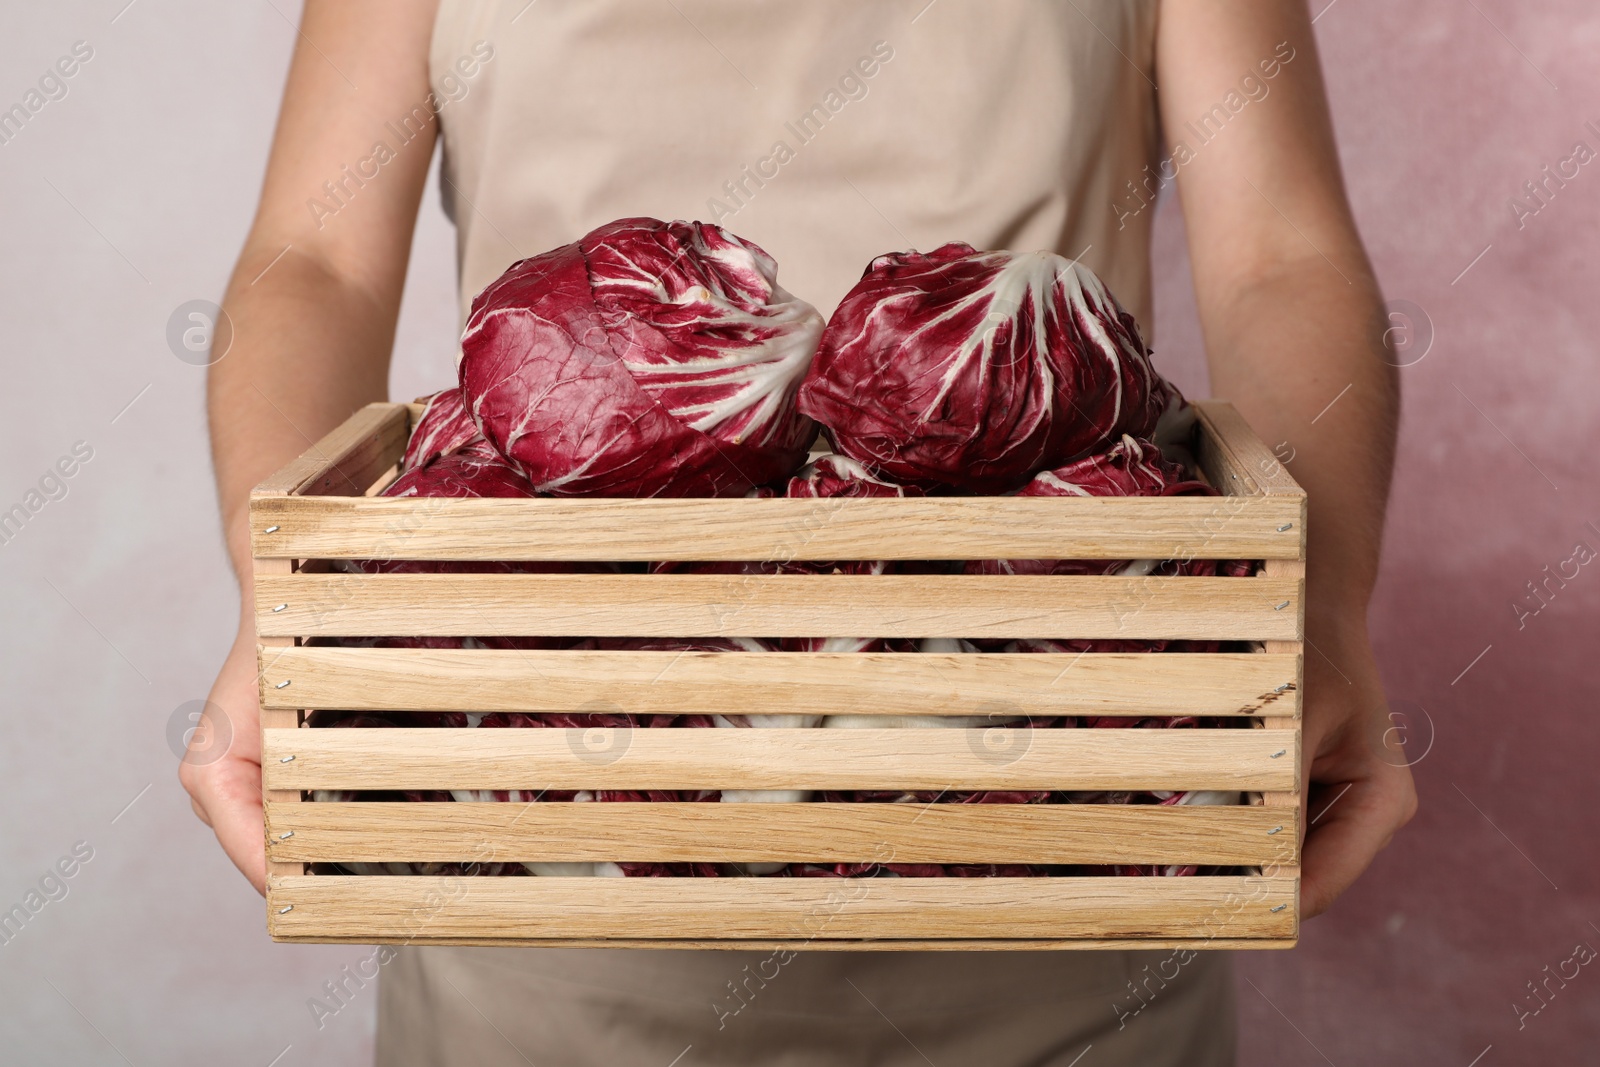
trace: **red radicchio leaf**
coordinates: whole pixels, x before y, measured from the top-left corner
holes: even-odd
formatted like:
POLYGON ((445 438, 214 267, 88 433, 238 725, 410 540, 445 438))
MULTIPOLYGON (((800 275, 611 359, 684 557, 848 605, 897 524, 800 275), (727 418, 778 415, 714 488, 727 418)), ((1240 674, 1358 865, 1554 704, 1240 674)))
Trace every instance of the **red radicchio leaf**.
POLYGON ((475 446, 485 454, 493 454, 467 410, 459 388, 451 387, 431 396, 409 439, 401 468, 408 471, 425 465, 437 457, 475 446))

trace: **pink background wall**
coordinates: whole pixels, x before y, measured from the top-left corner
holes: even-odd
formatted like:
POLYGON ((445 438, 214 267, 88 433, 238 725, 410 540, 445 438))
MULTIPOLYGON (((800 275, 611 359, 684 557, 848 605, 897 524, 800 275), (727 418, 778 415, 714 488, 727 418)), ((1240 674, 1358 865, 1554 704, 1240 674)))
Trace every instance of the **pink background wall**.
MULTIPOLYGON (((186 300, 217 297, 252 214, 298 11, 296 3, 222 5, 193 0, 73 0, 10 10, 0 41, 0 105, 8 106, 78 39, 95 49, 69 86, 0 151, 0 315, 6 343, 6 388, 0 391, 0 509, 14 503, 78 439, 95 457, 0 555, 0 811, 0 911, 16 902, 79 840, 95 850, 58 899, 0 950, 0 1061, 57 1064, 352 1064, 370 1056, 373 990, 318 1027, 305 1002, 370 948, 269 945, 261 935, 262 907, 190 814, 166 735, 176 709, 203 696, 231 637, 235 596, 216 530, 199 369, 174 359, 164 336, 170 314, 186 300)), ((1600 549, 1596 414, 1600 383, 1591 340, 1600 329, 1595 268, 1600 167, 1590 165, 1519 231, 1506 200, 1581 139, 1598 148, 1600 18, 1592 1, 1336 0, 1318 22, 1352 197, 1387 293, 1425 308, 1436 337, 1425 359, 1402 372, 1408 401, 1375 630, 1390 697, 1427 711, 1435 742, 1417 765, 1422 813, 1332 914, 1308 924, 1300 951, 1241 957, 1244 1064, 1277 1067, 1331 1063, 1456 1067, 1588 1062, 1600 1040, 1600 976, 1589 966, 1519 1032, 1511 1005, 1583 940, 1600 948, 1595 807, 1588 796, 1600 753, 1586 669, 1600 647, 1600 571, 1589 565, 1519 632, 1510 604, 1545 565, 1566 560, 1580 537, 1600 549)), ((452 234, 431 188, 418 226, 391 390, 409 398, 448 380, 455 330, 452 234)), ((1206 395, 1178 217, 1166 203, 1157 237, 1159 362, 1196 395, 1206 395)), ((1417 754, 1427 746, 1423 715, 1412 712, 1417 754)))
MULTIPOLYGON (((1600 79, 1600 10, 1575 2, 1337 0, 1316 22, 1351 198, 1387 297, 1421 305, 1435 334, 1426 358, 1402 371, 1405 409, 1381 583, 1371 617, 1390 705, 1409 710, 1421 811, 1360 883, 1324 917, 1308 923, 1298 952, 1239 957, 1243 1064, 1278 1067, 1332 1063, 1464 1067, 1487 1050, 1479 1065, 1593 1062, 1600 1039, 1600 974, 1587 967, 1520 1028, 1512 1003, 1538 1008, 1525 986, 1568 958, 1579 941, 1600 949, 1600 811, 1586 798, 1600 757, 1594 666, 1600 647, 1600 560, 1585 567, 1521 630, 1511 604, 1583 542, 1600 550, 1600 440, 1600 269, 1600 163, 1588 165, 1520 229, 1507 201, 1583 142, 1600 154, 1600 79)), ((1204 373, 1179 213, 1169 201, 1157 222, 1157 347, 1162 366, 1201 393, 1204 373)))

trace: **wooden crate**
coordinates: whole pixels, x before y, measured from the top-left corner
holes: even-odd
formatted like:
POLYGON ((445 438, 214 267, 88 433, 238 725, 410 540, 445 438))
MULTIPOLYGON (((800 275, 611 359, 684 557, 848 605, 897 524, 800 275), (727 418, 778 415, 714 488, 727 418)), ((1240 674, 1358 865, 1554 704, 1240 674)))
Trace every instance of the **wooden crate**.
POLYGON ((277 941, 641 947, 977 948, 1288 947, 1297 939, 1305 495, 1227 403, 1200 403, 1194 452, 1220 497, 833 499, 398 499, 375 496, 393 478, 418 407, 373 403, 254 492, 250 506, 260 658, 270 933, 277 941), (314 709, 569 712, 600 708, 652 713, 984 714, 1248 717, 1254 729, 1036 730, 997 758, 971 730, 312 730, 303 726, 314 709), (1239 558, 1265 561, 1255 577, 1042 577, 914 575, 496 574, 351 575, 331 572, 326 561, 355 558, 602 561, 1067 558, 1239 558), (478 635, 1228 639, 1252 651, 1212 654, 855 654, 448 650, 306 647, 315 636, 478 635), (1213 789, 1246 791, 1252 803, 1238 806, 573 803, 306 803, 311 789, 1213 789), (487 861, 759 861, 1218 865, 1248 873, 1183 877, 882 878, 623 878, 353 876, 310 873, 312 863, 487 861))

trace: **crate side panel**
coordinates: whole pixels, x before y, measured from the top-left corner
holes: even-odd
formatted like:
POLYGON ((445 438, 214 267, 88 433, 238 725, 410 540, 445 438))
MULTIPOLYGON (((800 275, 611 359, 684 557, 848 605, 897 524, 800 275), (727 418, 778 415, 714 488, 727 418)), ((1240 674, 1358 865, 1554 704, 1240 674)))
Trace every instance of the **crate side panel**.
POLYGON ((1299 533, 1278 528, 1298 515, 1296 502, 1261 498, 1199 497, 1133 498, 703 499, 482 499, 440 500, 360 499, 356 488, 345 498, 253 500, 250 521, 259 555, 293 557, 605 561, 810 559, 1167 558, 1296 558, 1300 553, 1299 533))
POLYGON ((1293 478, 1278 457, 1260 438, 1232 405, 1224 401, 1200 401, 1195 403, 1197 414, 1197 458, 1214 485, 1223 493, 1277 497, 1304 498, 1304 490, 1293 478))
POLYGON ((1278 812, 1252 806, 1210 807, 1037 804, 646 803, 349 803, 269 805, 266 815, 271 858, 311 862, 469 862, 489 856, 496 862, 553 861, 707 862, 807 862, 1259 865, 1274 858, 1273 836, 1296 837, 1278 812))
POLYGON ((362 710, 574 712, 602 706, 629 713, 950 715, 954 714, 1292 716, 1298 711, 1295 657, 1244 653, 1134 653, 1038 654, 770 653, 445 650, 311 647, 284 650, 270 661, 261 678, 262 707, 362 710))
MULTIPOLYGON (((295 460, 258 485, 252 493, 253 502, 262 499, 331 495, 360 497, 385 469, 400 460, 410 434, 405 404, 372 403, 360 409, 295 460)), ((293 558, 269 550, 255 553, 262 558, 293 558)), ((256 528, 252 522, 252 539, 256 542, 256 528)))
POLYGON ((1289 937, 1293 927, 1275 907, 1289 902, 1290 887, 1284 880, 1225 876, 1199 878, 775 879, 446 878, 317 876, 277 878, 268 893, 273 936, 304 934, 389 940, 425 937, 638 938, 642 930, 663 938, 860 938, 1289 937))
POLYGON ((1017 730, 1004 746, 990 747, 989 731, 972 729, 423 729, 265 730, 262 765, 270 788, 313 789, 982 789, 1282 790, 1294 787, 1295 738, 1282 731, 1201 729, 1017 730))
POLYGON ((955 576, 921 575, 514 575, 464 574, 346 575, 311 574, 261 578, 255 588, 258 633, 269 636, 501 635, 678 637, 709 636, 1220 639, 1231 640, 1299 639, 1301 580, 1288 578, 955 576))

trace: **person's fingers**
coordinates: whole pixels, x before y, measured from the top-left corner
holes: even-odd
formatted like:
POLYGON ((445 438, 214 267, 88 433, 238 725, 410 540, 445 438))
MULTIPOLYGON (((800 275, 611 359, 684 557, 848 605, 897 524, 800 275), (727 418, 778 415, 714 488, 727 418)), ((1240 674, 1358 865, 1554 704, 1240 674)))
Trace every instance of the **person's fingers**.
POLYGON ((1345 783, 1325 783, 1308 809, 1302 860, 1301 907, 1302 919, 1320 914, 1359 877, 1415 811, 1415 795, 1407 768, 1379 764, 1364 776, 1345 783))
POLYGON ((266 869, 261 783, 259 723, 254 636, 247 630, 238 637, 207 698, 203 730, 196 730, 179 770, 179 778, 190 797, 196 816, 211 828, 228 856, 259 892, 264 892, 266 869))
POLYGON ((206 826, 211 826, 211 821, 202 804, 195 798, 191 796, 191 806, 194 813, 206 826))
POLYGON ((257 890, 264 893, 266 872, 264 847, 265 837, 259 765, 247 759, 223 758, 207 769, 200 791, 206 820, 229 857, 257 890))
POLYGON ((1302 821, 1301 918, 1318 916, 1361 875, 1415 811, 1416 797, 1406 754, 1389 713, 1377 667, 1364 632, 1358 626, 1325 634, 1314 657, 1309 651, 1305 660, 1307 700, 1302 725, 1302 794, 1307 800, 1302 821))

